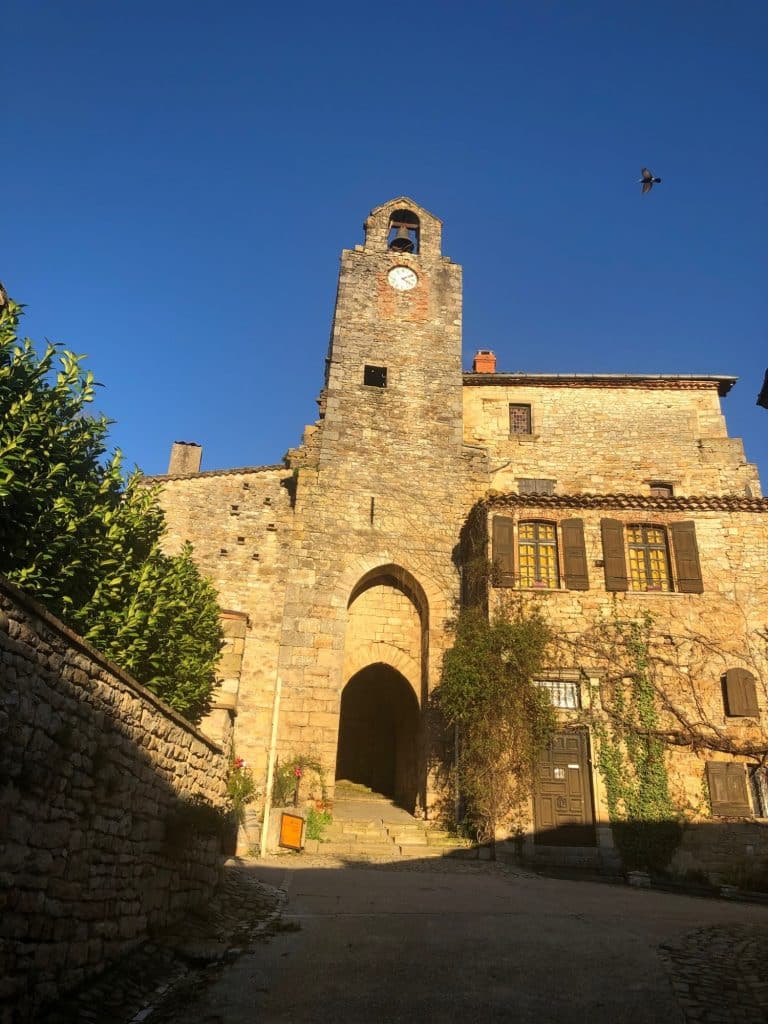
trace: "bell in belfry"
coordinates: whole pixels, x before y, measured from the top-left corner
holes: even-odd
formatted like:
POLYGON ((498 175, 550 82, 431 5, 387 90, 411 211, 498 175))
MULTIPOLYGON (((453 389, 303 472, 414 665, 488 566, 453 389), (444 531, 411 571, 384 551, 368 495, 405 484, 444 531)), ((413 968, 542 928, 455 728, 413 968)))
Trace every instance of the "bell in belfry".
POLYGON ((405 253, 412 253, 414 250, 414 244, 410 236, 408 227, 401 223, 398 227, 396 235, 389 244, 389 249, 393 251, 405 253))

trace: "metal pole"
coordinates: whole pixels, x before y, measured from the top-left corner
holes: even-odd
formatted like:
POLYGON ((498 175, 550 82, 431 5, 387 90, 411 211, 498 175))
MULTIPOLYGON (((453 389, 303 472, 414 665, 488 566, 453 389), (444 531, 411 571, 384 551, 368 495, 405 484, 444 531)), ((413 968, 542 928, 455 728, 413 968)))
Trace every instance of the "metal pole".
POLYGON ((277 737, 281 692, 281 677, 278 670, 276 677, 273 705, 270 745, 268 756, 268 766, 263 818, 259 851, 259 857, 263 859, 266 855, 270 815, 272 807, 272 796, 276 755, 277 737))

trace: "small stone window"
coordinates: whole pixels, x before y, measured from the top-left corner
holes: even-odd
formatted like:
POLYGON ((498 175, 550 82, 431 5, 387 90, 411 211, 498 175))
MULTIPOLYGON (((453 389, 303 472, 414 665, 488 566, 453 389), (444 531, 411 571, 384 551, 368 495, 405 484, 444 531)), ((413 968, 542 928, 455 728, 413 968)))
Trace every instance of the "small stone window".
POLYGON ((509 427, 511 435, 530 435, 532 432, 532 427, 531 408, 530 404, 509 404, 509 427))
POLYGON ((535 680, 536 685, 548 693, 554 707, 569 710, 576 710, 581 706, 579 685, 576 681, 554 680, 535 680))
POLYGON ((386 388, 387 384, 387 368, 379 366, 365 365, 364 370, 364 385, 380 388, 386 388))
POLYGON ((518 478, 518 490, 520 494, 553 495, 556 481, 552 479, 518 478))
POLYGON ((674 497, 674 489, 671 483, 656 481, 652 481, 650 484, 650 492, 651 496, 660 497, 674 497))

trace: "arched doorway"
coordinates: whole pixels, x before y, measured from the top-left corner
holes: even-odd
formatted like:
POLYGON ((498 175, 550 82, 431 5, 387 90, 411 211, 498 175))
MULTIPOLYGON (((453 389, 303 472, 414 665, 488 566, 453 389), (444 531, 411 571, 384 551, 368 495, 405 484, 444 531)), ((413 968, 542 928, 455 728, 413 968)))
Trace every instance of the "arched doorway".
POLYGON ((350 679, 342 694, 340 724, 335 778, 360 783, 390 798, 413 814, 418 792, 418 752, 419 706, 411 685, 398 671, 382 662, 364 667, 350 679))

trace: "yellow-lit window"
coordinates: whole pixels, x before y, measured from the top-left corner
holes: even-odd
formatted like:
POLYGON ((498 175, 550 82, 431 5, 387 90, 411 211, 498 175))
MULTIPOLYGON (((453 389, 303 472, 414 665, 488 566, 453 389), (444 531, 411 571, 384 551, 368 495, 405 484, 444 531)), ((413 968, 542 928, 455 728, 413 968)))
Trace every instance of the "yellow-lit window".
POLYGON ((663 528, 650 525, 631 525, 627 527, 628 542, 630 586, 632 590, 651 591, 667 591, 671 589, 667 543, 665 532, 663 528))
POLYGON ((524 587, 557 588, 559 584, 556 536, 556 526, 551 523, 530 521, 519 523, 518 539, 519 575, 520 585, 524 587))

